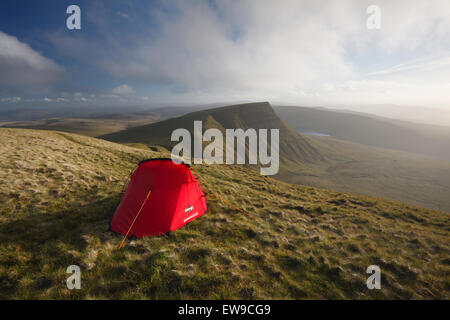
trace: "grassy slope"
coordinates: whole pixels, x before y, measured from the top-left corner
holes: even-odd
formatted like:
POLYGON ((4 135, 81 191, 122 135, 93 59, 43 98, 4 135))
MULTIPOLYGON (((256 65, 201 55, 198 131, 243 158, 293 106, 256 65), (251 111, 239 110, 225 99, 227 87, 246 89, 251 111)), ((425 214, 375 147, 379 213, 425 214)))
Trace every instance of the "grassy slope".
MULTIPOLYGON (((210 128, 216 128, 222 131, 225 138, 225 128, 241 128, 245 130, 249 128, 258 129, 280 129, 280 158, 287 164, 292 162, 292 159, 300 159, 304 162, 310 162, 322 160, 321 156, 313 146, 294 130, 285 124, 275 113, 269 103, 265 102, 240 105, 228 106, 194 112, 178 117, 159 122, 137 127, 130 128, 126 130, 106 135, 101 137, 107 140, 122 143, 139 142, 151 145, 160 145, 170 149, 179 142, 174 142, 170 141, 171 134, 175 129, 184 128, 190 131, 193 137, 193 129, 194 121, 199 120, 203 121, 203 130, 210 128)), ((293 161, 300 165, 300 161, 293 161)))
MULTIPOLYGON (((314 138, 301 135, 279 118, 268 103, 255 103, 253 104, 237 105, 194 112, 183 116, 110 134, 102 137, 108 140, 122 143, 139 142, 151 145, 162 145, 169 149, 176 143, 169 140, 172 132, 178 128, 185 128, 192 131, 194 120, 203 120, 204 130, 211 127, 218 128, 222 131, 226 128, 280 128, 280 173, 277 177, 281 180, 293 183, 344 191, 356 192, 368 195, 379 196, 439 210, 450 211, 450 163, 426 158, 424 156, 386 149, 377 148, 330 138, 314 138)), ((335 113, 343 117, 356 115, 335 113)), ((346 123, 345 130, 349 132, 350 123, 346 123)), ((328 116, 323 121, 327 123, 328 116)))
POLYGON ((246 210, 242 213, 213 199, 209 200, 209 213, 175 232, 173 237, 146 238, 132 241, 118 253, 116 249, 122 238, 107 231, 109 222, 120 199, 121 182, 139 160, 161 154, 80 136, 55 132, 13 129, 0 129, 1 184, 0 265, 0 298, 54 298, 58 299, 101 298, 336 298, 450 298, 449 236, 450 219, 448 214, 375 198, 288 184, 260 176, 256 171, 237 166, 202 166, 196 168, 208 184, 213 185, 222 197, 246 210), (382 272, 382 290, 370 291, 365 287, 366 267, 372 264, 380 265, 382 272), (82 272, 82 290, 66 290, 66 267, 72 264, 80 265, 82 272))
POLYGON ((53 211, 59 207, 65 207, 70 199, 79 199, 79 205, 90 203, 97 195, 91 194, 92 188, 98 188, 98 193, 103 196, 113 192, 112 190, 100 190, 100 186, 112 185, 118 186, 131 169, 133 163, 145 157, 146 151, 110 143, 102 140, 90 139, 86 137, 59 132, 30 130, 24 129, 6 129, 0 128, 0 160, 1 164, 0 177, 0 195, 1 211, 0 220, 6 217, 16 217, 22 213, 53 211))
POLYGON ((281 118, 298 131, 314 131, 328 134, 339 139, 345 140, 377 147, 387 148, 410 152, 418 153, 440 158, 446 160, 450 160, 450 150, 448 147, 450 143, 450 128, 428 125, 409 123, 405 121, 386 119, 366 114, 359 114, 355 113, 334 111, 325 109, 300 107, 275 107, 275 111, 279 114, 281 118))
POLYGON ((306 137, 329 161, 310 165, 305 169, 287 168, 281 173, 279 178, 286 182, 295 183, 336 190, 361 193, 372 196, 377 196, 396 200, 434 209, 450 212, 450 163, 425 156, 387 149, 377 148, 340 140, 330 137, 306 137))

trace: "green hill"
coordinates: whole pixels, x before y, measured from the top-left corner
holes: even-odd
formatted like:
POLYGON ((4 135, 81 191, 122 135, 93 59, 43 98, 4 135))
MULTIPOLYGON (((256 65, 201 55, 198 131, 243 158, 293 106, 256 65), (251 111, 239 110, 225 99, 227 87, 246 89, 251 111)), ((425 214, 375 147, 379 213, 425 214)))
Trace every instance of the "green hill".
POLYGON ((279 178, 287 182, 314 186, 329 189, 352 192, 392 199, 413 204, 424 207, 450 212, 450 163, 422 155, 368 146, 341 140, 330 137, 318 137, 310 136, 305 137, 329 161, 310 166, 306 169, 286 169, 279 178))
POLYGON ((298 132, 305 132, 312 131, 330 135, 336 138, 340 139, 372 146, 392 149, 427 155, 449 161, 450 159, 450 128, 428 125, 410 123, 405 121, 389 119, 366 114, 327 110, 323 108, 291 107, 274 107, 278 115, 298 132))
POLYGON ((241 128, 245 130, 249 128, 258 129, 280 129, 280 159, 287 165, 293 162, 300 164, 323 160, 323 158, 317 150, 306 140, 294 130, 285 124, 276 114, 268 102, 257 103, 243 104, 210 109, 194 112, 178 117, 147 125, 130 128, 119 132, 106 135, 99 137, 107 140, 122 143, 127 143, 138 142, 150 145, 159 145, 171 149, 177 142, 170 141, 171 134, 175 129, 184 128, 190 131, 193 137, 193 124, 195 120, 201 120, 203 123, 203 131, 212 128, 216 128, 222 131, 224 135, 225 129, 232 128, 241 128))
MULTIPOLYGON (((203 129, 217 128, 223 132, 227 128, 257 129, 264 128, 280 128, 280 170, 277 178, 287 182, 326 188, 335 190, 355 192, 367 195, 377 196, 406 202, 421 206, 450 212, 450 162, 441 161, 420 155, 387 149, 377 148, 327 137, 313 137, 300 134, 278 117, 269 103, 253 103, 203 110, 152 124, 131 128, 101 137, 118 143, 143 143, 149 146, 160 145, 170 150, 176 142, 170 142, 171 133, 176 129, 185 128, 192 132, 194 120, 203 120, 203 129)), ((344 130, 350 131, 350 121, 344 130)))
POLYGON ((123 183, 132 169, 141 159, 168 155, 68 133, 17 129, 0 129, 1 152, 0 161, 0 299, 7 299, 221 299, 302 299, 309 298, 332 299, 450 299, 449 258, 449 243, 450 219, 448 214, 382 199, 289 184, 259 175, 257 171, 240 166, 214 165, 194 166, 203 178, 223 198, 243 209, 243 213, 209 197, 209 213, 178 230, 170 237, 145 238, 129 242, 121 251, 115 250, 123 238, 108 231, 108 224, 120 200, 123 183), (380 265, 382 274, 382 289, 370 291, 366 286, 366 268, 373 264, 380 265), (81 291, 66 289, 67 267, 73 264, 80 265, 82 273, 81 291))

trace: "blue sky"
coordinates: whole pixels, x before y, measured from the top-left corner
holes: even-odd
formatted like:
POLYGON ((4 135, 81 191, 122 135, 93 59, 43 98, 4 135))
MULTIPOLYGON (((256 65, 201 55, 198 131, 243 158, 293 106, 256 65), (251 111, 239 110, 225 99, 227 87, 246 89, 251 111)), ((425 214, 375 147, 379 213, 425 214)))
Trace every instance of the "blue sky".
MULTIPOLYGON (((130 34, 137 35, 144 27, 147 32, 152 28, 156 30, 157 26, 153 25, 149 16, 139 13, 139 19, 148 21, 144 26, 141 21, 132 24, 125 14, 136 14, 141 9, 148 11, 151 5, 157 6, 157 1, 135 1, 127 3, 123 1, 112 1, 95 3, 91 1, 77 1, 76 4, 82 9, 82 30, 68 30, 66 26, 66 20, 68 16, 66 9, 74 1, 5 1, 0 3, 0 31, 17 38, 21 42, 28 45, 42 56, 51 60, 63 68, 65 75, 61 77, 57 83, 51 83, 49 87, 43 88, 43 92, 50 96, 54 96, 62 92, 69 94, 81 93, 85 95, 99 93, 107 93, 113 88, 122 84, 119 77, 115 77, 104 70, 95 66, 91 57, 84 58, 85 52, 80 52, 86 48, 81 46, 78 51, 75 46, 69 49, 79 52, 67 52, 60 47, 64 44, 55 43, 55 41, 78 42, 86 41, 98 47, 99 55, 108 55, 108 45, 103 36, 107 27, 111 36, 116 36, 125 47, 127 38, 130 34), (104 19, 110 20, 104 25, 104 19)), ((6 96, 11 92, 40 99, 39 91, 35 93, 33 89, 17 86, 13 88, 1 88, 1 93, 6 96)))
POLYGON ((277 1, 234 0, 112 1, 41 1, 8 0, 0 2, 0 108, 45 107, 111 106, 208 103, 212 102, 268 100, 272 102, 303 105, 327 105, 390 104, 450 108, 447 93, 450 87, 450 6, 446 0, 427 1, 423 0, 373 1, 358 0, 340 1, 285 0, 277 1), (81 8, 82 30, 67 30, 66 25, 66 7, 75 3, 81 8), (375 3, 381 10, 381 30, 370 30, 366 27, 367 7, 375 3))

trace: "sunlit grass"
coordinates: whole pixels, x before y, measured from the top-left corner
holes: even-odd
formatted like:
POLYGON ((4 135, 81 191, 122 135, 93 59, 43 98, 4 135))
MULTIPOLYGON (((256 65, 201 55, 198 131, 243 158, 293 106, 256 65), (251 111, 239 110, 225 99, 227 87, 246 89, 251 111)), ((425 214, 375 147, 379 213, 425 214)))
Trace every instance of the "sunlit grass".
POLYGON ((123 237, 108 231, 109 222, 120 200, 123 183, 135 164, 144 158, 162 156, 149 150, 132 148, 86 137, 52 132, 0 129, 2 152, 0 192, 2 196, 0 234, 0 298, 49 299, 238 299, 294 299, 317 298, 323 299, 422 298, 449 298, 449 234, 450 218, 447 214, 381 199, 288 184, 260 176, 258 171, 236 166, 195 166, 207 185, 213 186, 222 198, 244 209, 243 213, 210 196, 208 214, 178 230, 170 237, 154 237, 129 241, 122 250, 116 251, 123 237), (371 291, 366 288, 366 268, 372 264, 380 265, 382 272, 382 290, 371 291), (66 268, 73 264, 80 265, 82 272, 82 290, 66 289, 66 268))

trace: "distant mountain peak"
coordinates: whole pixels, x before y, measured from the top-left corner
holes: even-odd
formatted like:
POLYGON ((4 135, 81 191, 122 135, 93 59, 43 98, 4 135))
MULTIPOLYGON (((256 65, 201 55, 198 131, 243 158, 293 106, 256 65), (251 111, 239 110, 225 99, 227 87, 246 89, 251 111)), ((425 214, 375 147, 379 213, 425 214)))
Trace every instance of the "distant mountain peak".
POLYGON ((177 143, 170 141, 171 134, 175 129, 184 128, 193 133, 193 122, 200 120, 204 122, 203 130, 214 127, 222 131, 225 129, 235 129, 240 128, 246 130, 250 128, 257 129, 280 129, 280 159, 283 164, 296 163, 300 164, 306 162, 322 161, 324 159, 318 151, 302 136, 280 119, 272 107, 269 102, 254 102, 227 106, 193 112, 182 116, 147 125, 127 129, 119 132, 106 135, 100 138, 116 142, 127 143, 133 143, 137 142, 149 145, 159 145, 170 149, 177 143))

